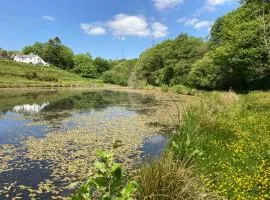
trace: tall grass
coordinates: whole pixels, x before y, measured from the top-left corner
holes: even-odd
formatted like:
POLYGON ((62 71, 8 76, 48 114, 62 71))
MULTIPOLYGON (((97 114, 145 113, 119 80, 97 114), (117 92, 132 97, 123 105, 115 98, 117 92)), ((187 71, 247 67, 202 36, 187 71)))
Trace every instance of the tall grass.
POLYGON ((197 166, 202 169, 201 178, 207 187, 215 191, 220 195, 225 196, 230 199, 270 199, 270 155, 269 151, 270 143, 270 125, 269 121, 270 113, 270 93, 257 92, 239 97, 233 93, 213 93, 204 99, 199 107, 193 107, 188 110, 181 125, 180 132, 173 137, 171 147, 176 157, 180 158, 188 155, 195 158, 197 166))
POLYGON ((270 199, 270 94, 269 92, 254 92, 247 95, 239 96, 232 92, 226 93, 221 93, 214 92, 203 94, 202 101, 200 105, 190 107, 184 114, 177 134, 173 135, 164 157, 144 167, 138 175, 138 179, 142 186, 143 190, 139 199, 222 199, 270 199), (191 160, 194 162, 186 162, 191 160))
POLYGON ((201 200, 222 199, 215 195, 204 187, 197 174, 196 175, 196 171, 191 164, 189 160, 175 159, 172 153, 168 153, 159 160, 157 160, 141 169, 139 173, 138 180, 142 188, 142 191, 137 199, 166 200, 174 199, 175 200, 190 200, 196 199, 201 200))

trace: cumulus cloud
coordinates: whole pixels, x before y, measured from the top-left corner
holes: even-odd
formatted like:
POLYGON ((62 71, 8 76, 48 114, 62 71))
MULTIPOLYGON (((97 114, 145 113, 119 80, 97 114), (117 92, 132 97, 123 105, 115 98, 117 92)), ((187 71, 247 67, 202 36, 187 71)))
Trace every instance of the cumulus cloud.
POLYGON ((86 23, 82 23, 81 22, 80 27, 87 35, 102 35, 106 34, 106 29, 100 26, 86 23))
POLYGON ((53 16, 44 15, 46 16, 42 16, 42 18, 43 20, 52 21, 52 22, 56 20, 55 19, 53 16))
POLYGON ((201 20, 197 18, 190 18, 184 17, 186 18, 179 18, 181 19, 180 22, 178 18, 177 22, 180 23, 182 23, 186 26, 190 26, 195 29, 210 29, 213 24, 213 22, 212 21, 202 20, 201 20))
POLYGON ((177 19, 177 23, 181 23, 185 22, 188 18, 186 17, 182 17, 177 19))
POLYGON ((163 24, 159 22, 154 22, 156 23, 153 23, 151 27, 152 27, 152 36, 155 38, 159 38, 167 36, 168 32, 168 27, 163 24))
POLYGON ((105 22, 97 23, 81 23, 80 26, 81 28, 86 34, 91 35, 103 35, 107 33, 108 33, 112 34, 115 38, 119 39, 124 40, 128 37, 149 37, 151 36, 155 38, 159 38, 167 36, 168 32, 168 27, 163 24, 159 22, 149 23, 148 22, 143 16, 139 15, 129 15, 121 13, 116 15, 112 18, 112 19, 105 22))
POLYGON ((198 29, 208 29, 209 30, 213 24, 213 22, 211 21, 200 21, 196 23, 193 27, 193 28, 198 29))
POLYGON ((184 21, 184 24, 187 26, 193 26, 200 21, 198 20, 200 19, 194 18, 190 18, 192 19, 188 19, 184 21))
POLYGON ((184 2, 184 0, 152 0, 154 4, 155 7, 159 10, 164 10, 175 7, 176 6, 184 2))
POLYGON ((209 12, 215 11, 217 6, 223 5, 227 3, 233 2, 234 1, 238 1, 236 0, 206 0, 203 6, 197 10, 194 14, 194 16, 197 16, 202 15, 200 14, 206 11, 209 12))
POLYGON ((215 5, 213 6, 217 5, 221 5, 226 3, 232 0, 207 0, 206 4, 211 5, 215 5))
POLYGON ((111 31, 114 36, 116 37, 135 36, 143 37, 151 35, 150 34, 150 30, 149 30, 147 21, 141 16, 132 16, 124 14, 119 14, 115 16, 114 19, 107 22, 106 25, 111 31))

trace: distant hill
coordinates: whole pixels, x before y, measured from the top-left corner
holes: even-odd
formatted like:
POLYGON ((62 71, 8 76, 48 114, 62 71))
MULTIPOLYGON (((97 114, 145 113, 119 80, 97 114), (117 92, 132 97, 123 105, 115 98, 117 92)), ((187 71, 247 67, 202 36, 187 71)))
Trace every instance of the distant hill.
POLYGON ((34 65, 15 62, 14 61, 2 60, 0 58, 0 88, 13 87, 56 87, 79 86, 92 86, 93 84, 100 83, 100 81, 90 79, 86 79, 79 76, 70 72, 54 67, 50 66, 51 67, 38 66, 34 65))

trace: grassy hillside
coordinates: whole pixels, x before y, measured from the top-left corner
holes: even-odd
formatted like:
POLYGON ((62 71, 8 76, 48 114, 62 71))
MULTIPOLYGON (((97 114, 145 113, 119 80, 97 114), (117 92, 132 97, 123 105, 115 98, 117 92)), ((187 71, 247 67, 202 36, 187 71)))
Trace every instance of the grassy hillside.
POLYGON ((0 88, 11 87, 56 87, 79 86, 90 86, 94 85, 98 83, 101 84, 100 81, 82 78, 77 75, 61 69, 54 67, 35 66, 35 65, 20 63, 4 60, 0 60, 0 88))

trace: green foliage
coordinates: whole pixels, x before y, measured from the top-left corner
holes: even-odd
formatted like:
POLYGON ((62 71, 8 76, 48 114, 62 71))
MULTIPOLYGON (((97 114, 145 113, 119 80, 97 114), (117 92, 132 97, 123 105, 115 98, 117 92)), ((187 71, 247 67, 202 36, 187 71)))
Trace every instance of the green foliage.
POLYGON ((108 70, 109 70, 110 65, 108 61, 100 57, 96 57, 93 62, 96 67, 97 71, 98 74, 100 75, 104 72, 108 70))
POLYGON ((188 157, 184 158, 177 157, 169 150, 157 160, 155 160, 141 169, 140 170, 137 176, 138 181, 142 188, 142 190, 137 199, 167 200, 171 199, 178 200, 196 199, 203 200, 213 200, 224 199, 205 187, 202 180, 200 180, 199 174, 196 168, 188 157))
POLYGON ((54 75, 48 74, 39 75, 35 72, 31 72, 27 71, 25 74, 25 77, 30 80, 35 80, 35 79, 40 81, 53 82, 58 82, 58 80, 54 75))
POLYGON ((205 95, 200 105, 189 108, 186 112, 184 116, 178 133, 173 136, 170 148, 173 151, 176 158, 182 158, 191 157, 201 170, 201 178, 205 185, 227 199, 236 199, 240 198, 247 199, 269 199, 269 179, 270 165, 269 167, 270 158, 268 153, 270 141, 269 134, 270 127, 268 122, 269 114, 269 93, 258 92, 239 97, 234 93, 230 92, 225 94, 214 93, 205 95))
POLYGON ((96 78, 99 76, 98 73, 97 68, 94 64, 92 58, 90 54, 76 54, 78 55, 74 55, 73 59, 74 63, 74 67, 72 70, 72 71, 81 76, 87 78, 96 78))
POLYGON ((161 70, 160 71, 159 78, 162 83, 169 85, 171 81, 171 80, 174 76, 174 69, 172 67, 168 66, 166 67, 161 70))
POLYGON ((169 87, 166 85, 162 85, 161 87, 161 91, 164 92, 168 92, 169 91, 169 87))
POLYGON ((7 59, 8 57, 8 51, 1 48, 0 49, 0 58, 2 58, 7 59))
POLYGON ((172 92, 179 93, 177 94, 191 95, 195 95, 197 93, 196 89, 191 88, 180 84, 176 85, 175 85, 171 87, 172 92))
POLYGON ((27 46, 23 49, 23 53, 28 54, 33 53, 39 55, 45 61, 62 69, 72 69, 74 64, 73 61, 73 53, 71 49, 66 46, 63 45, 60 39, 61 38, 55 37, 54 39, 50 39, 47 43, 43 43, 37 42, 31 46, 27 46))
POLYGON ((115 141, 113 145, 112 153, 109 153, 99 150, 96 152, 99 159, 94 165, 95 171, 93 176, 72 196, 72 200, 83 200, 94 199, 98 196, 99 199, 106 200, 129 200, 134 199, 134 196, 137 191, 139 187, 138 183, 135 181, 130 181, 125 184, 125 180, 121 165, 114 162, 113 153, 113 149, 119 147, 119 141, 115 141))
POLYGON ((200 58, 207 52, 208 48, 208 44, 200 39, 193 37, 191 37, 185 34, 181 34, 174 40, 169 40, 165 41, 158 45, 152 48, 147 50, 141 54, 136 66, 137 77, 139 80, 143 80, 150 84, 155 85, 169 84, 176 82, 186 82, 184 77, 189 73, 191 66, 196 60, 200 58))
POLYGON ((270 53, 269 49, 270 27, 270 17, 269 13, 270 9, 270 4, 259 0, 257 1, 245 1, 241 7, 234 11, 218 19, 211 30, 211 51, 201 60, 197 61, 190 73, 189 82, 192 86, 203 88, 210 89, 217 88, 222 89, 232 87, 236 89, 243 89, 266 88, 270 88, 270 70, 269 59, 270 53))
POLYGON ((189 84, 197 88, 206 89, 212 89, 216 88, 218 83, 222 81, 224 76, 223 75, 224 71, 216 64, 214 64, 213 56, 212 54, 208 54, 196 62, 193 66, 188 76, 189 84))
POLYGON ((61 86, 90 86, 94 83, 96 83, 99 81, 94 81, 90 79, 85 79, 73 73, 71 73, 65 70, 62 70, 53 66, 49 67, 38 66, 27 64, 4 60, 0 60, 0 87, 37 87, 37 86, 41 87, 46 86, 44 87, 61 86))
POLYGON ((136 60, 126 60, 124 61, 123 61, 114 66, 112 69, 107 71, 103 73, 103 81, 107 83, 117 84, 120 85, 127 86, 128 84, 129 79, 133 71, 134 67, 136 63, 136 60))

